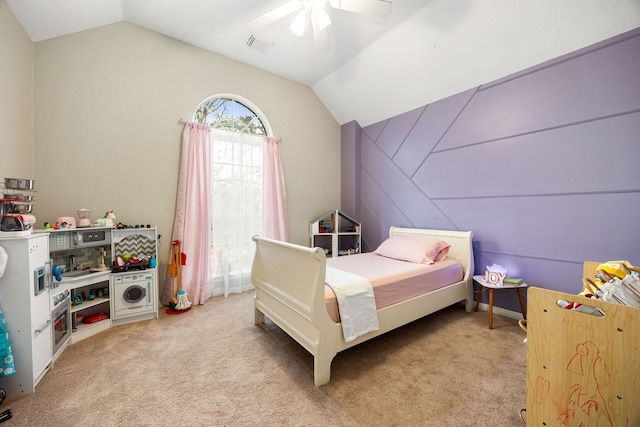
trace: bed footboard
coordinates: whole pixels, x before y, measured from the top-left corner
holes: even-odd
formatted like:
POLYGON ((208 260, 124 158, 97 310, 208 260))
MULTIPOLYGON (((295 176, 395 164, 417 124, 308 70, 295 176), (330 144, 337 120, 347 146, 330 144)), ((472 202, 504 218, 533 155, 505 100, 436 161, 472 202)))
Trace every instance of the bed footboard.
POLYGON ((318 248, 310 248, 253 236, 256 250, 253 262, 251 278, 256 291, 254 299, 254 324, 263 324, 265 315, 294 339, 314 356, 314 383, 319 386, 329 382, 331 363, 336 353, 336 344, 337 338, 336 325, 330 318, 326 310, 324 299, 324 291, 326 264, 326 257, 324 251, 318 248))

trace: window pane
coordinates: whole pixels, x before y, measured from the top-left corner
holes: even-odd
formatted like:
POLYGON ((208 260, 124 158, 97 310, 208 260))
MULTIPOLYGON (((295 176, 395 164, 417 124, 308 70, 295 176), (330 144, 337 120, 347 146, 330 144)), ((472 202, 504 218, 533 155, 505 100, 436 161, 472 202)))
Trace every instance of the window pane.
POLYGON ((212 192, 213 253, 214 277, 218 276, 218 287, 226 286, 243 290, 245 286, 250 286, 250 272, 253 255, 253 244, 251 237, 256 234, 262 234, 262 139, 254 137, 246 141, 247 136, 225 132, 224 138, 234 138, 233 142, 216 139, 214 143, 212 166, 214 177, 212 192))
POLYGON ((255 135, 266 135, 265 127, 257 115, 250 109, 241 103, 235 100, 227 98, 217 98, 207 100, 201 104, 194 116, 194 120, 200 123, 207 123, 213 128, 226 130, 255 135))

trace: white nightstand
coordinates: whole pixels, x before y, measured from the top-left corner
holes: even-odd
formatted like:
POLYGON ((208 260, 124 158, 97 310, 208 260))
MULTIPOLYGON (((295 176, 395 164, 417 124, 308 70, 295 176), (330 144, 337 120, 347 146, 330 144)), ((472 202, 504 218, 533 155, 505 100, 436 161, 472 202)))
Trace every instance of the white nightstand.
POLYGON ((515 289, 517 293, 523 317, 523 319, 526 319, 526 312, 523 301, 522 296, 520 292, 520 288, 526 288, 527 284, 524 282, 518 285, 505 284, 501 285, 487 283, 483 280, 484 276, 480 275, 476 275, 472 278, 479 285, 475 310, 477 313, 482 293, 484 288, 489 288, 489 329, 492 329, 493 323, 493 305, 494 289, 515 289))

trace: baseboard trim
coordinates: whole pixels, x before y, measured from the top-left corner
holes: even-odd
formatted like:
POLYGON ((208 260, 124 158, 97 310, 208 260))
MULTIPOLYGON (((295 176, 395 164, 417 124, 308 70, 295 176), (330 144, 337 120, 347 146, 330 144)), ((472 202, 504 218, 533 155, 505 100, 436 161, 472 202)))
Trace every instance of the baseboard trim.
MULTIPOLYGON (((518 320, 522 318, 522 313, 494 306, 493 311, 494 314, 499 315, 518 320)), ((479 310, 488 311, 489 305, 485 303, 479 303, 479 310)))

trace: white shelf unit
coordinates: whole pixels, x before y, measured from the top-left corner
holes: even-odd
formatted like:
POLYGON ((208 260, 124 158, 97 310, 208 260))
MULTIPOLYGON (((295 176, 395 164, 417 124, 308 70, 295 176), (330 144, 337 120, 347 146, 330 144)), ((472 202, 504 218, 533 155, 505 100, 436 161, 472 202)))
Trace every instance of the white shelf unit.
POLYGON ((111 324, 110 295, 110 274, 108 270, 103 273, 93 274, 89 276, 71 281, 69 285, 71 293, 71 311, 72 326, 71 343, 75 343, 110 328, 111 324), (107 318, 94 323, 87 324, 83 322, 83 318, 98 313, 105 313, 107 318), (90 300, 89 296, 95 291, 94 295, 98 294, 98 291, 102 291, 103 297, 97 297, 90 300), (74 305, 74 298, 78 296, 82 296, 82 303, 78 305, 74 305), (107 290, 107 296, 103 295, 105 287, 107 290))
POLYGON ((319 247, 324 249, 327 257, 335 257, 360 253, 361 249, 361 224, 341 211, 336 209, 326 213, 314 221, 310 225, 310 237, 311 247, 319 247))

